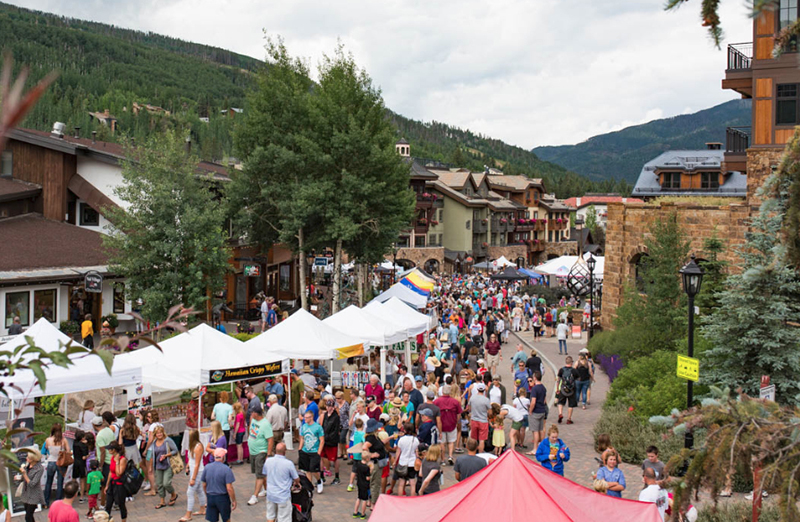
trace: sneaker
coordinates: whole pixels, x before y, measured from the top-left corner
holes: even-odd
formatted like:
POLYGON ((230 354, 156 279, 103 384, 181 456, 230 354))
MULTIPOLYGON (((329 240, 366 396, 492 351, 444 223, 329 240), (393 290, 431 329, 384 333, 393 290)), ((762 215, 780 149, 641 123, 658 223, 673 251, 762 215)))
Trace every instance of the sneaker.
POLYGON ((133 501, 133 497, 126 497, 126 503, 132 502, 133 501))
POLYGON ((575 423, 570 419, 569 418, 566 422, 566 424, 570 425, 575 423))
POLYGON ((338 478, 334 478, 331 484, 333 486, 341 484, 341 482, 339 478, 337 477, 338 478))
POLYGON ((461 448, 456 448, 454 451, 454 453, 459 454, 463 454, 464 452, 465 451, 461 448))
POLYGON ((325 477, 329 477, 332 476, 332 472, 331 471, 326 469, 327 470, 324 470, 323 474, 325 477))
POLYGON ((449 459, 448 457, 448 464, 451 466, 455 465, 454 464, 454 460, 451 456, 449 459))
POLYGON ((87 501, 85 497, 81 497, 79 501, 81 503, 85 503, 87 501))
POLYGON ((352 492, 354 489, 353 485, 351 483, 347 488, 347 492, 352 492))
POLYGON ((360 513, 356 512, 357 513, 353 513, 352 518, 356 519, 360 518, 360 513))
POLYGON ((258 495, 258 497, 266 497, 267 493, 265 488, 264 490, 260 491, 258 495))
POLYGON ((323 490, 323 482, 321 481, 320 480, 317 484, 316 489, 318 494, 322 494, 323 490))
POLYGON ((558 423, 561 424, 563 419, 563 415, 559 415, 558 419, 558 423))
POLYGON ((367 518, 366 512, 365 512, 360 515, 360 519, 362 519, 362 520, 367 518))
POLYGON ((254 495, 252 496, 251 496, 247 503, 247 505, 256 505, 258 502, 258 498, 254 495))
POLYGON ((151 486, 149 482, 145 482, 142 487, 143 491, 149 491, 151 488, 151 486))

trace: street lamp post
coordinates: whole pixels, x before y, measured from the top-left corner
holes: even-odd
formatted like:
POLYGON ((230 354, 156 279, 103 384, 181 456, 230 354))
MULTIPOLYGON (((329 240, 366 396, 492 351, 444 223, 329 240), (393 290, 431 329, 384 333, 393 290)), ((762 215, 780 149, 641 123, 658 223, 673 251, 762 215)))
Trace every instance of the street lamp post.
MULTIPOLYGON (((694 299, 699 292, 701 287, 704 271, 696 264, 694 255, 692 255, 689 263, 684 266, 680 271, 684 290, 688 298, 688 356, 693 358, 694 307, 694 299)), ((692 407, 693 399, 693 380, 687 380, 687 410, 692 407)), ((685 448, 691 449, 693 445, 693 434, 688 429, 685 435, 685 448)))
POLYGON ((392 285, 396 284, 395 283, 396 273, 396 262, 397 250, 396 243, 392 243, 393 260, 392 273, 392 285))
POLYGON ((589 271, 590 287, 589 302, 590 306, 589 329, 589 334, 588 338, 591 339, 593 336, 593 306, 594 302, 593 295, 594 288, 593 287, 593 274, 596 264, 596 260, 590 252, 589 257, 586 262, 588 266, 589 271))

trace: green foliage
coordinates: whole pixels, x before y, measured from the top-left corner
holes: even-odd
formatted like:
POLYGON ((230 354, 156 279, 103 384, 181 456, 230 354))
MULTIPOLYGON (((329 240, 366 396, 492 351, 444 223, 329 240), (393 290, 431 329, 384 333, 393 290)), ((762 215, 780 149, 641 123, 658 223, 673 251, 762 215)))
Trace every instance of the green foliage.
POLYGON ((787 146, 780 170, 780 175, 788 184, 788 199, 786 207, 786 214, 784 224, 784 237, 788 250, 789 260, 796 268, 800 270, 800 132, 796 129, 794 137, 787 146))
MULTIPOLYGON (((697 522, 752 522, 752 503, 747 501, 728 501, 713 505, 708 504, 699 509, 697 522)), ((759 522, 778 522, 780 519, 780 514, 778 509, 774 502, 763 502, 759 522)))
POLYGON ((240 341, 245 342, 256 337, 261 333, 259 332, 257 333, 240 333, 232 334, 232 338, 233 337, 240 341))
POLYGON ((609 356, 615 355, 619 355, 623 361, 628 362, 652 353, 652 346, 648 345, 650 337, 640 326, 634 323, 627 326, 617 327, 615 330, 605 331, 595 334, 588 344, 588 348, 592 354, 596 355, 601 354, 609 356))
POLYGON ((707 142, 725 142, 725 127, 749 126, 751 122, 751 100, 733 100, 717 106, 691 114, 656 120, 640 125, 628 127, 622 130, 596 136, 575 145, 549 146, 538 147, 532 150, 541 159, 561 166, 597 181, 618 179, 633 183, 637 180, 643 165, 667 150, 696 150, 705 148, 707 142))
POLYGON ((644 339, 641 345, 644 349, 652 351, 671 348, 676 340, 683 338, 686 332, 687 318, 686 297, 680 282, 679 271, 685 263, 689 253, 690 243, 677 222, 677 215, 673 213, 663 219, 659 219, 651 224, 645 243, 648 255, 640 260, 639 271, 641 281, 637 282, 646 298, 630 287, 625 290, 625 298, 617 313, 615 323, 618 328, 630 325, 635 325, 642 330, 644 339))
POLYGON ((71 336, 80 332, 80 325, 77 321, 73 320, 60 321, 59 329, 64 333, 71 336))
POLYGON ((102 322, 108 322, 110 328, 115 329, 119 326, 119 321, 117 315, 117 314, 112 313, 102 317, 102 322))
POLYGON ((557 304, 561 297, 565 297, 569 298, 570 292, 566 287, 553 287, 538 285, 525 285, 522 289, 522 293, 527 294, 533 298, 534 294, 538 298, 544 298, 548 305, 557 304))
POLYGON ((187 154, 183 146, 185 137, 168 131, 161 139, 154 137, 143 147, 128 150, 128 155, 137 161, 123 161, 124 184, 115 191, 127 208, 107 209, 107 215, 116 228, 126 232, 108 235, 103 238, 115 271, 126 279, 126 297, 131 300, 143 299, 143 316, 158 321, 165 319, 171 308, 179 304, 199 310, 204 310, 208 297, 221 289, 229 258, 226 235, 223 229, 224 212, 212 189, 211 180, 199 176, 196 171, 197 159, 187 154))
POLYGON ((628 406, 618 404, 603 409, 603 414, 592 429, 595 442, 600 434, 608 434, 611 440, 611 444, 620 454, 624 462, 636 465, 640 464, 646 457, 645 451, 648 446, 653 445, 658 446, 661 460, 666 462, 684 446, 682 437, 673 436, 668 428, 641 422, 640 417, 628 411, 628 406))
POLYGON ((598 226, 597 212, 594 205, 590 205, 587 209, 586 214, 585 225, 588 230, 593 234, 594 234, 598 226))
POLYGON ((703 255, 704 259, 700 264, 705 273, 702 284, 701 291, 696 298, 696 303, 702 313, 707 315, 713 313, 719 306, 718 293, 724 289, 727 267, 727 263, 719 258, 725 249, 725 244, 718 237, 715 229, 711 237, 705 239, 703 245, 703 255))
POLYGON ((63 395, 51 395, 49 396, 44 396, 39 398, 39 411, 46 414, 51 415, 59 415, 59 405, 63 395))
POLYGON ((746 237, 746 245, 739 251, 741 272, 728 277, 723 291, 717 294, 719 305, 713 314, 704 318, 702 332, 714 346, 706 353, 709 381, 722 387, 741 388, 750 396, 758 396, 761 375, 769 375, 776 388, 777 400, 782 404, 800 405, 800 383, 797 379, 800 367, 800 329, 789 324, 800 318, 800 277, 789 260, 787 248, 781 241, 791 181, 784 173, 795 164, 783 161, 778 172, 768 179, 759 191, 763 201, 746 237))

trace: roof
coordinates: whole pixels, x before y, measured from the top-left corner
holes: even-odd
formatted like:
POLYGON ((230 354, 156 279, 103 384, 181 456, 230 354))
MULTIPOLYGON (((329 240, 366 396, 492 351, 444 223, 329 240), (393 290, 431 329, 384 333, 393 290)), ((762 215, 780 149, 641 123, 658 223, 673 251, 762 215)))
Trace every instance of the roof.
POLYGON ((406 145, 410 143, 404 138, 400 138, 396 143, 396 144, 401 145, 406 145))
POLYGON ((490 175, 488 177, 489 186, 501 187, 505 190, 523 191, 531 184, 543 188, 543 183, 541 178, 530 178, 520 175, 490 175))
POLYGON ((454 171, 442 169, 442 170, 437 169, 433 172, 438 175, 438 180, 448 186, 454 189, 463 189, 471 175, 470 171, 461 169, 454 171))
MULTIPOLYGON (((85 138, 76 138, 72 136, 65 135, 61 138, 53 136, 50 132, 27 129, 13 129, 9 135, 13 139, 55 150, 72 155, 83 154, 94 154, 102 156, 115 162, 126 158, 125 149, 122 144, 95 140, 85 138)), ((216 163, 201 161, 198 165, 198 172, 211 174, 216 181, 229 181, 228 168, 216 163)))
POLYGON ((417 179, 434 180, 438 179, 438 176, 426 168, 415 160, 409 160, 405 160, 411 162, 411 170, 410 174, 413 179, 417 179))
POLYGON ((747 194, 747 179, 745 174, 735 171, 727 173, 726 178, 722 185, 717 190, 686 190, 662 189, 659 181, 657 171, 699 172, 704 170, 715 171, 720 171, 725 151, 721 150, 705 150, 678 150, 665 152, 645 164, 632 192, 633 196, 651 197, 668 195, 687 196, 742 197, 747 194))
POLYGON ((590 205, 605 205, 609 203, 619 202, 626 203, 643 203, 644 201, 640 199, 623 197, 618 195, 599 196, 585 195, 587 196, 569 198, 563 201, 568 206, 580 209, 590 205))
POLYGON ((0 257, 0 271, 30 270, 34 269, 107 265, 108 257, 103 249, 101 233, 65 223, 49 220, 38 214, 31 213, 0 220, 0 234, 4 244, 9 246, 0 257))
POLYGON ((566 211, 575 210, 574 208, 566 204, 564 200, 560 200, 553 197, 544 196, 540 199, 539 204, 549 210, 554 211, 566 211))
POLYGON ((431 184, 433 187, 443 193, 445 196, 458 201, 465 205, 474 207, 479 206, 484 206, 489 203, 487 200, 478 198, 470 198, 462 193, 448 186, 439 180, 435 180, 431 184))
POLYGON ((508 211, 512 211, 520 209, 525 209, 526 207, 515 202, 509 199, 505 198, 493 191, 489 191, 489 206, 495 210, 508 211))
POLYGON ((0 202, 5 201, 10 201, 28 198, 38 195, 41 191, 41 186, 35 184, 12 178, 4 177, 0 177, 0 202))
POLYGON ((486 178, 487 177, 486 173, 482 172, 478 172, 480 173, 472 173, 471 175, 476 187, 480 185, 486 178))

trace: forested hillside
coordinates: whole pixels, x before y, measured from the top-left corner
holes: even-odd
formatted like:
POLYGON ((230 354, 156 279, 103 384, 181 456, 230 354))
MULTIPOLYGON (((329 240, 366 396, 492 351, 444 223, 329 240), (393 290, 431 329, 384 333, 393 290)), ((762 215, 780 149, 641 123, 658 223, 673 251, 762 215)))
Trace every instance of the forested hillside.
POLYGON ((619 131, 593 137, 584 142, 574 145, 537 147, 532 151, 541 158, 586 176, 593 180, 622 179, 635 183, 643 164, 667 150, 690 149, 702 149, 708 141, 725 143, 726 127, 751 126, 751 100, 733 100, 714 107, 691 114, 656 120, 640 125, 632 126, 619 131))
POLYGON ((592 181, 561 166, 541 159, 536 154, 516 146, 439 122, 420 122, 395 114, 391 114, 401 136, 409 141, 413 157, 428 158, 479 171, 485 166, 501 168, 506 174, 520 174, 543 179, 548 192, 555 192, 557 197, 564 198, 581 195, 587 192, 618 192, 626 195, 630 193, 631 187, 627 182, 610 179, 599 181, 592 181))
MULTIPOLYGON (((16 62, 15 73, 24 65, 31 67, 31 84, 55 69, 60 75, 23 123, 23 127, 49 131, 55 121, 65 122, 69 133, 78 126, 83 137, 96 130, 101 140, 118 140, 125 135, 142 142, 151 134, 167 128, 190 128, 198 152, 203 159, 220 161, 235 154, 231 137, 233 127, 243 116, 232 118, 220 114, 220 110, 235 107, 246 108, 246 92, 253 84, 254 72, 264 65, 262 61, 225 50, 155 34, 131 30, 34 11, 0 3, 0 49, 11 51, 16 62), (117 119, 117 131, 113 136, 109 128, 93 119, 89 113, 106 111, 117 119), (133 103, 150 105, 164 110, 133 110, 133 103)), ((505 172, 544 178, 546 189, 562 197, 580 195, 587 191, 629 193, 630 185, 609 180, 593 182, 558 165, 543 161, 530 151, 438 122, 423 123, 389 112, 389 116, 398 127, 398 136, 410 140, 413 154, 481 171, 485 165, 502 168, 505 172)))

